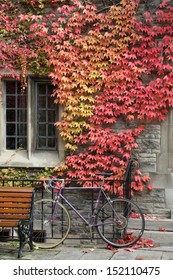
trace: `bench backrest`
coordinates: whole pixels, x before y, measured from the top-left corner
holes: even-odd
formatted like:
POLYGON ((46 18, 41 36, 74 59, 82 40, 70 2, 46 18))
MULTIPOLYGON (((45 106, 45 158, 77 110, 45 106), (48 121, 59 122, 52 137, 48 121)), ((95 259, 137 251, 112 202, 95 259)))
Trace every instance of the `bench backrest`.
POLYGON ((0 227, 9 227, 7 226, 13 227, 17 226, 19 220, 25 219, 26 220, 30 219, 32 213, 33 197, 33 188, 23 187, 0 187, 0 227))

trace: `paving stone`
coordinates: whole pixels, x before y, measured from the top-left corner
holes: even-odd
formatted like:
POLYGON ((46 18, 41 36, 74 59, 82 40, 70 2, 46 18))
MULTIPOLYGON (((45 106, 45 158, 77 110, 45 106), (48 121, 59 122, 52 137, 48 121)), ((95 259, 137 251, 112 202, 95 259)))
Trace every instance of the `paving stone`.
POLYGON ((135 251, 132 252, 124 250, 125 249, 121 249, 119 250, 112 256, 111 260, 132 260, 136 259, 136 256, 137 252, 135 251))
POLYGON ((111 250, 99 249, 92 249, 94 250, 90 249, 86 249, 82 251, 86 253, 82 256, 81 260, 91 260, 89 259, 98 260, 103 260, 107 259, 107 260, 111 259, 114 254, 111 250))
POLYGON ((156 251, 141 251, 143 250, 136 252, 136 256, 135 259, 139 259, 150 260, 161 260, 162 258, 162 252, 156 251))
POLYGON ((22 259, 40 260, 49 260, 54 259, 54 258, 57 254, 57 253, 61 252, 59 250, 55 251, 50 249, 51 250, 47 250, 37 249, 39 250, 34 250, 34 252, 28 252, 30 253, 23 252, 23 256, 22 259))
POLYGON ((55 260, 77 260, 81 259, 84 253, 81 248, 67 247, 63 247, 60 252, 59 252, 52 258, 55 260))
POLYGON ((167 253, 169 252, 163 252, 162 256, 162 260, 173 260, 173 253, 169 253, 171 252, 167 253))

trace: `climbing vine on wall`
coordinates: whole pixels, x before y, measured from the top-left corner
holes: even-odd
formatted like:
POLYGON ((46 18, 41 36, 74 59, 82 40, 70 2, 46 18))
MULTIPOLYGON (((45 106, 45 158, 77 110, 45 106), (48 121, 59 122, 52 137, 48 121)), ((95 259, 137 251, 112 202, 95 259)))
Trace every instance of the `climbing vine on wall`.
MULTIPOLYGON (((65 45, 58 42, 60 58, 54 63, 60 68, 67 65, 59 78, 53 71, 52 78, 60 83, 56 95, 64 106, 63 120, 57 124, 63 137, 67 141, 66 148, 75 153, 69 155, 66 159, 68 171, 68 176, 79 178, 93 178, 98 171, 103 170, 113 171, 117 177, 122 177, 122 170, 133 149, 137 148, 136 139, 144 129, 144 124, 124 131, 117 131, 113 128, 119 119, 124 119, 128 127, 132 123, 143 123, 155 120, 163 121, 172 103, 172 18, 173 8, 168 1, 163 1, 153 16, 147 11, 141 22, 136 19, 137 9, 137 1, 121 1, 121 5, 114 6, 106 14, 98 14, 92 6, 80 8, 85 11, 77 15, 73 13, 69 21, 64 23, 61 36, 76 34, 74 40, 66 37, 69 42, 65 45), (73 24, 78 18, 78 33, 75 34, 73 24), (79 23, 80 18, 82 23, 87 23, 83 26, 79 23)), ((142 190, 145 182, 150 179, 145 176, 140 178, 138 169, 132 188, 142 190)), ((64 22, 63 16, 60 21, 64 22)))
MULTIPOLYGON (((28 70, 37 73, 49 75, 55 87, 54 93, 55 103, 63 105, 62 119, 56 125, 65 143, 67 153, 65 164, 55 170, 60 174, 64 173, 71 178, 96 178, 97 171, 113 171, 116 178, 122 178, 127 161, 137 146, 136 140, 145 128, 145 123, 155 120, 163 121, 169 109, 173 104, 173 73, 172 69, 173 61, 173 7, 170 1, 164 0, 153 14, 147 11, 143 15, 139 14, 140 1, 129 0, 115 1, 104 6, 102 1, 33 0, 33 1, 25 0, 21 1, 3 1, 3 8, 0 13, 0 50, 1 70, 5 69, 15 77, 17 69, 21 69, 21 76, 16 76, 22 80, 23 90, 27 85, 27 76, 28 70), (126 129, 116 128, 120 119, 126 123, 126 129)), ((142 190, 145 183, 149 181, 148 176, 142 176, 138 168, 135 175, 134 190, 142 190)), ((119 187, 118 183, 115 188, 119 187)))

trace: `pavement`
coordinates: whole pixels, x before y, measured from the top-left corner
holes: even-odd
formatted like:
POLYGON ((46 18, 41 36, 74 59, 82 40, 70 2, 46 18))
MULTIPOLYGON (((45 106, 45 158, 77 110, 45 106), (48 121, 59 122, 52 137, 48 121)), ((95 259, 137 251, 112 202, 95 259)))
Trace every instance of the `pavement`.
MULTIPOLYGON (((72 244, 66 244, 60 245, 53 249, 36 249, 31 252, 27 246, 25 246, 21 260, 173 260, 173 244, 168 246, 158 246, 143 248, 133 248, 113 249, 111 250, 106 248, 105 245, 85 244, 79 245, 71 243, 72 244)), ((0 260, 17 260, 18 247, 18 243, 7 243, 3 242, 5 243, 0 243, 0 260)))

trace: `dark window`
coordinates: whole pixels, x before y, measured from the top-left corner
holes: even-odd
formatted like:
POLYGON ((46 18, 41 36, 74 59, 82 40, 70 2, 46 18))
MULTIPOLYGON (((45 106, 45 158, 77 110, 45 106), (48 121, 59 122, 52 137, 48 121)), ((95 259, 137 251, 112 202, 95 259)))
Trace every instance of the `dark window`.
POLYGON ((21 148, 26 149, 27 143, 27 110, 26 93, 21 93, 20 87, 20 83, 15 81, 7 81, 6 84, 6 149, 9 150, 17 150, 15 149, 21 148))
POLYGON ((56 120, 56 113, 54 101, 52 97, 51 96, 53 88, 51 84, 45 83, 38 83, 36 84, 37 88, 37 105, 38 103, 37 110, 37 135, 36 148, 38 149, 51 150, 55 150, 56 148, 56 141, 57 143, 56 136, 56 128, 54 124, 56 120))

